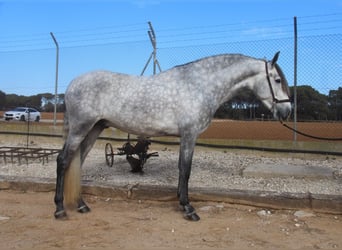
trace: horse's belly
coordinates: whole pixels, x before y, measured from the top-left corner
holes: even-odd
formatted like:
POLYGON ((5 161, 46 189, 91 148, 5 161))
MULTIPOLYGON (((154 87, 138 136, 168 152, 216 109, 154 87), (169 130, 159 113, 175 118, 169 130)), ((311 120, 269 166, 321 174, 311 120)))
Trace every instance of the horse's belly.
POLYGON ((148 117, 140 119, 137 118, 133 118, 128 121, 116 122, 110 122, 109 126, 114 127, 128 133, 137 135, 148 136, 178 136, 179 134, 179 130, 178 126, 177 126, 171 122, 153 121, 149 121, 148 117))

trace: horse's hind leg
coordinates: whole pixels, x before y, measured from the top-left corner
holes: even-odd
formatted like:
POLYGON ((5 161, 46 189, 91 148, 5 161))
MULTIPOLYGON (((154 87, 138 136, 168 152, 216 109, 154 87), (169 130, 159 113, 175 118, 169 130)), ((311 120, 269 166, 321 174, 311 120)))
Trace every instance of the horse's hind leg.
POLYGON ((64 191, 65 175, 66 171, 76 154, 78 149, 78 144, 70 145, 66 142, 61 152, 58 154, 57 159, 57 170, 56 187, 55 196, 54 200, 56 205, 55 218, 59 219, 67 217, 66 216, 66 214, 63 203, 64 197, 64 191))
POLYGON ((56 206, 56 210, 54 214, 55 218, 57 219, 64 218, 66 217, 66 213, 64 209, 63 201, 64 199, 63 192, 64 180, 64 176, 65 170, 63 166, 63 155, 62 157, 65 148, 65 144, 62 151, 62 152, 59 153, 57 157, 57 174, 56 185, 54 201, 56 206))
POLYGON ((192 161, 195 144, 197 136, 190 133, 188 134, 184 134, 181 138, 180 152, 179 159, 179 164, 178 162, 179 170, 178 194, 180 205, 185 213, 184 215, 186 219, 189 219, 197 222, 200 218, 196 213, 194 208, 190 204, 188 196, 188 182, 190 177, 192 161))
POLYGON ((86 205, 81 196, 80 183, 80 168, 86 156, 92 147, 98 136, 105 127, 103 122, 97 122, 85 136, 81 135, 69 134, 63 149, 59 154, 57 158, 57 172, 55 200, 56 207, 55 218, 60 219, 66 217, 66 214, 63 203, 65 194, 67 199, 69 197, 70 202, 77 202, 78 212, 86 212, 90 211, 89 207, 86 205))
MULTIPOLYGON (((106 126, 103 121, 99 121, 99 122, 95 124, 91 131, 88 134, 83 141, 82 140, 80 151, 81 149, 81 165, 83 165, 83 163, 86 157, 96 141, 96 140, 106 126)), ((84 201, 80 194, 80 196, 77 202, 77 208, 78 212, 83 213, 89 212, 91 210, 90 209, 84 201)))
POLYGON ((90 150, 91 150, 98 137, 104 129, 108 127, 105 120, 100 120, 95 124, 87 135, 84 139, 81 144, 81 163, 83 166, 83 163, 90 150))

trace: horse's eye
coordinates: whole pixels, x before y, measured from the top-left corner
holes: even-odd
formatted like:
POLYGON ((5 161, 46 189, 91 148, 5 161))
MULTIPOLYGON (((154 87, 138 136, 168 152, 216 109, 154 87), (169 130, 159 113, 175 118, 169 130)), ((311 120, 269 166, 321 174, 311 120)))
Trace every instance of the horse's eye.
POLYGON ((274 80, 278 83, 281 83, 281 78, 277 78, 274 80))

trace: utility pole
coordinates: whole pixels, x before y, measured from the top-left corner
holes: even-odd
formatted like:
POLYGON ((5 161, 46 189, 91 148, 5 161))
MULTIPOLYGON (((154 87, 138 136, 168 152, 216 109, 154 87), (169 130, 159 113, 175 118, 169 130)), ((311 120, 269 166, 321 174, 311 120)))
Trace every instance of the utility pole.
POLYGON ((294 20, 294 112, 294 131, 293 138, 294 142, 297 142, 297 132, 296 134, 297 126, 297 19, 295 15, 294 20))
MULTIPOLYGON (((149 20, 148 24, 150 29, 148 30, 148 34, 151 42, 152 44, 153 50, 142 71, 140 75, 142 76, 144 73, 152 58, 153 58, 153 75, 157 74, 156 73, 156 67, 157 65, 160 72, 162 71, 158 61, 157 58, 157 43, 155 33, 151 22, 149 20)), ((130 134, 129 133, 127 137, 128 143, 130 140, 130 134)))
POLYGON ((53 123, 55 127, 56 123, 56 117, 57 109, 58 95, 57 90, 58 92, 58 74, 59 56, 59 46, 57 41, 53 33, 51 31, 50 34, 56 46, 56 67, 55 84, 55 94, 54 111, 54 119, 53 123))
POLYGON ((148 34, 151 42, 152 44, 153 50, 150 56, 141 73, 141 75, 143 75, 146 69, 152 58, 153 58, 153 74, 156 74, 156 67, 157 65, 160 72, 162 71, 158 61, 157 58, 157 43, 155 34, 154 30, 152 26, 152 23, 149 21, 148 23, 150 30, 148 30, 148 34))

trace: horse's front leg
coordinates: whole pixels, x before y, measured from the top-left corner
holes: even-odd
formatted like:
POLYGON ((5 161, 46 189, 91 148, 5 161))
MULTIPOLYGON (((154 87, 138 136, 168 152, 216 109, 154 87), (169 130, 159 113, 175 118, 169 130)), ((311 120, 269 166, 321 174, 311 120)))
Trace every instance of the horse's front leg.
POLYGON ((178 191, 177 195, 178 195, 181 208, 184 210, 184 217, 189 220, 198 221, 200 218, 196 213, 194 208, 190 204, 188 196, 188 184, 190 176, 191 171, 192 159, 196 140, 197 136, 182 136, 181 139, 180 151, 178 167, 179 167, 179 174, 178 191))

